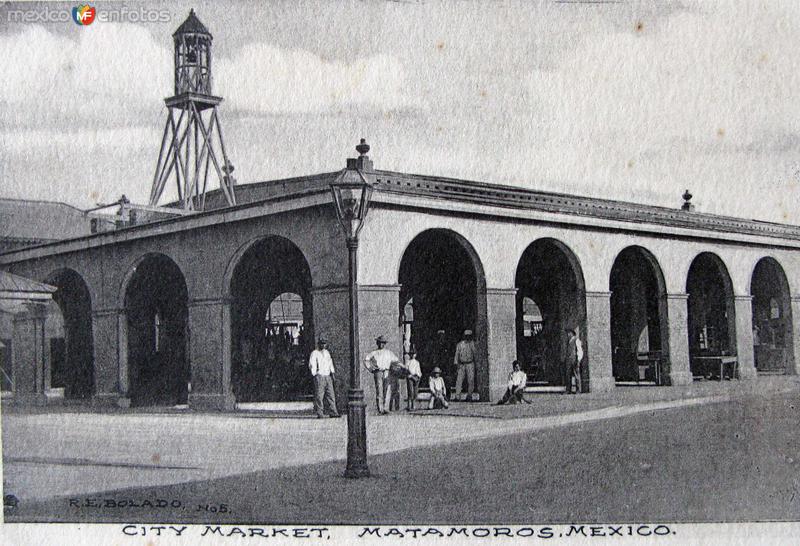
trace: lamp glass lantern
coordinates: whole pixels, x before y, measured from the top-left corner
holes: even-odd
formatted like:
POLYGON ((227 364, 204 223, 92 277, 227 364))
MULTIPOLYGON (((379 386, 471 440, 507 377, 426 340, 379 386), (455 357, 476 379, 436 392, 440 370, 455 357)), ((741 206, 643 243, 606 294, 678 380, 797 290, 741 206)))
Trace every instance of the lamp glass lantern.
POLYGON ((330 185, 337 216, 347 238, 352 239, 357 238, 367 214, 372 193, 373 186, 364 174, 359 170, 345 169, 330 185))

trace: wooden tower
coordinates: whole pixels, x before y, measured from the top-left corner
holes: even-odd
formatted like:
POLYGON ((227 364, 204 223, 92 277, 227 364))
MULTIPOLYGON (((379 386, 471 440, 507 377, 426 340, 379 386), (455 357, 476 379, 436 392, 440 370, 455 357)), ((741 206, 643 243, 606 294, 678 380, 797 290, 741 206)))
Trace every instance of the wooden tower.
POLYGON ((180 207, 185 210, 204 210, 209 178, 217 178, 228 205, 236 204, 234 189, 235 180, 231 175, 234 169, 227 156, 217 108, 223 98, 212 95, 211 57, 212 36, 192 10, 188 17, 173 34, 175 50, 175 81, 174 96, 165 99, 168 113, 149 201, 150 206, 157 206, 170 179, 175 180, 180 207))

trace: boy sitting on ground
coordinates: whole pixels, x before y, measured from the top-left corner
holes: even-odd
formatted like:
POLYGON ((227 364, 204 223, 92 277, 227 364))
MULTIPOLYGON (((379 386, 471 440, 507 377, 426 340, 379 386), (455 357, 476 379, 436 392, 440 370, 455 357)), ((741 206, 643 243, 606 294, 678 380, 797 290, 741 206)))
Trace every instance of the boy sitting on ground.
POLYGON ((521 370, 521 366, 518 360, 514 360, 512 364, 513 370, 509 375, 507 390, 501 400, 497 402, 497 405, 503 405, 507 403, 513 404, 522 402, 529 403, 523 396, 527 381, 527 374, 521 370))

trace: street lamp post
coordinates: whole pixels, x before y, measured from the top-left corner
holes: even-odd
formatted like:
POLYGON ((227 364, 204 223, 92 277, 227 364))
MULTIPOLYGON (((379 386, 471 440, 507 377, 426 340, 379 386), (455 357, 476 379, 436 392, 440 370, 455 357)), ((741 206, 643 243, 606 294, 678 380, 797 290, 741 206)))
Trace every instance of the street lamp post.
POLYGON ((373 188, 364 171, 372 171, 372 164, 367 155, 369 147, 363 138, 360 143, 356 148, 360 155, 357 159, 348 159, 347 166, 330 185, 337 216, 345 235, 349 258, 349 331, 350 353, 350 383, 348 393, 348 411, 347 418, 348 430, 346 478, 360 478, 370 476, 367 461, 365 401, 360 379, 357 265, 358 237, 366 217, 373 188))

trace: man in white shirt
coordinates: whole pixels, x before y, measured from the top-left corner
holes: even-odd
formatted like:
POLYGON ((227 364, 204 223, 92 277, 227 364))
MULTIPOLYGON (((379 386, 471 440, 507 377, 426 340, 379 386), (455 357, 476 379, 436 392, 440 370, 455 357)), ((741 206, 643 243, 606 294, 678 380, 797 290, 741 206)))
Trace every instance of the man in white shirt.
POLYGON ((465 400, 471 401, 473 396, 474 390, 475 367, 476 349, 472 330, 464 330, 463 339, 457 344, 454 357, 454 361, 457 371, 454 400, 459 400, 461 395, 461 388, 465 374, 467 381, 467 392, 465 395, 465 400))
POLYGON ((336 405, 334 385, 333 381, 335 372, 331 356, 327 348, 327 341, 321 337, 318 341, 318 346, 311 354, 309 360, 309 367, 314 380, 315 389, 314 398, 314 408, 318 419, 324 418, 324 403, 327 403, 331 417, 340 417, 336 405))
POLYGON ((390 370, 392 363, 399 363, 397 356, 392 352, 385 348, 387 341, 382 334, 376 340, 377 349, 366 355, 365 360, 365 367, 372 373, 374 378, 377 407, 379 414, 388 414, 390 407, 392 389, 391 384, 390 370))
POLYGON ((518 360, 514 360, 512 364, 513 371, 509 374, 508 387, 506 392, 500 401, 497 402, 497 405, 502 405, 508 403, 513 404, 522 402, 531 403, 524 399, 524 392, 527 382, 527 374, 521 370, 521 366, 518 360))
POLYGON ((576 393, 582 392, 581 373, 581 364, 583 357, 583 352, 582 343, 577 334, 577 329, 568 328, 566 331, 569 337, 565 353, 565 364, 566 378, 565 385, 567 394, 573 394, 573 387, 576 393))
POLYGON ((412 346, 409 351, 410 358, 406 363, 406 367, 408 371, 408 375, 406 379, 407 391, 407 412, 415 409, 415 404, 418 393, 418 389, 422 374, 420 364, 416 357, 416 349, 412 346))
POLYGON ((432 371, 429 380, 429 386, 431 397, 429 402, 428 409, 433 409, 438 405, 441 407, 448 408, 449 406, 446 396, 446 388, 444 380, 441 376, 441 372, 440 368, 436 367, 432 371))

